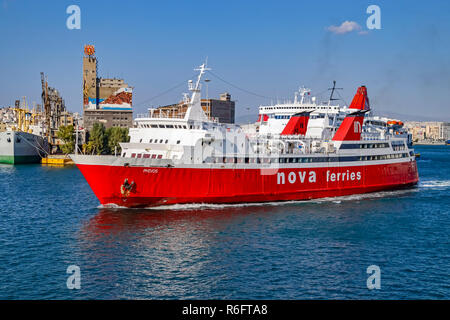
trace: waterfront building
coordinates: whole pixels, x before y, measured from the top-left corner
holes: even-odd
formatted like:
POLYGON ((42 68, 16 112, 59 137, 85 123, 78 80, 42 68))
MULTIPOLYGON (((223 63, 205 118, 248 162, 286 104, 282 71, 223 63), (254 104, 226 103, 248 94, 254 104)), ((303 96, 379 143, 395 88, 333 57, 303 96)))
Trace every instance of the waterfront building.
MULTIPOLYGON (((219 99, 201 99, 201 104, 203 111, 210 121, 214 119, 221 123, 235 124, 235 101, 231 101, 231 96, 228 92, 220 94, 219 99)), ((152 109, 149 111, 156 117, 162 117, 179 118, 183 117, 188 108, 188 103, 184 100, 176 104, 167 105, 152 109)))
POLYGON ((132 88, 123 79, 98 77, 98 60, 94 55, 95 51, 93 46, 85 46, 83 61, 83 113, 84 127, 88 130, 92 129, 94 123, 103 123, 106 128, 113 127, 122 127, 126 128, 132 126, 133 119, 132 106, 132 88))
POLYGON ((446 122, 420 122, 416 121, 414 122, 406 122, 405 126, 411 134, 414 142, 442 142, 447 141, 450 137, 450 123, 446 122))
POLYGON ((10 127, 14 126, 16 122, 16 116, 13 108, 9 107, 3 107, 5 108, 0 108, 0 132, 5 131, 10 127))
POLYGON ((442 134, 442 138, 445 142, 446 141, 450 140, 450 123, 448 122, 444 122, 442 125, 441 130, 442 134))
POLYGON ((61 113, 59 120, 59 126, 65 126, 74 125, 74 114, 67 111, 65 111, 61 113))

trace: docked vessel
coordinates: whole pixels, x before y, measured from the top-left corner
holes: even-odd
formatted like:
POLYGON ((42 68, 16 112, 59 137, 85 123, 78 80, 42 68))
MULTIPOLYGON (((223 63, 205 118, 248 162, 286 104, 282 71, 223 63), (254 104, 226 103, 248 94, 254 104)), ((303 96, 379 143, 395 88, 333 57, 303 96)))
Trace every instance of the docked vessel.
POLYGON ((26 132, 10 130, 12 131, 9 131, 0 132, 0 163, 14 164, 33 163, 39 163, 41 159, 48 151, 48 146, 44 138, 39 135, 26 132))
POLYGON ((206 117, 200 102, 202 76, 208 69, 204 64, 198 68, 199 75, 195 83, 189 81, 189 89, 193 94, 185 99, 188 107, 184 115, 170 118, 156 117, 150 112, 148 116, 136 119, 136 127, 130 129, 130 143, 121 143, 122 151, 119 156, 70 155, 102 204, 129 207, 146 207, 158 205, 182 203, 227 203, 299 200, 355 194, 414 186, 418 181, 418 173, 414 153, 405 137, 393 135, 387 130, 379 130, 363 120, 370 109, 366 87, 360 86, 350 106, 344 111, 336 107, 317 109, 318 105, 311 103, 311 109, 288 109, 296 112, 283 113, 276 111, 266 116, 260 112, 261 125, 258 131, 251 132, 238 125, 218 123, 206 117), (262 129, 262 122, 268 121, 273 115, 274 120, 284 120, 273 125, 271 130, 262 129))
POLYGON ((39 163, 42 157, 48 153, 49 147, 46 139, 42 135, 42 128, 38 123, 37 119, 40 115, 33 111, 29 112, 24 96, 23 104, 23 108, 19 108, 18 101, 15 108, 10 110, 13 112, 8 115, 10 119, 10 124, 5 131, 0 132, 0 163, 14 164, 35 163, 39 163))

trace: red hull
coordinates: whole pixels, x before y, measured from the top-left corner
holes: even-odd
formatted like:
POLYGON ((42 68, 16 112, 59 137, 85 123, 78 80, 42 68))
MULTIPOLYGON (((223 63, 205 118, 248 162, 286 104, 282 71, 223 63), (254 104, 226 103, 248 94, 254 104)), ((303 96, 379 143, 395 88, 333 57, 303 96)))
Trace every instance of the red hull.
POLYGON ((146 207, 151 206, 184 203, 232 203, 300 200, 356 194, 407 187, 416 184, 418 180, 416 161, 398 163, 341 167, 301 168, 282 168, 272 174, 262 174, 261 169, 224 169, 210 168, 200 169, 196 168, 134 167, 78 164, 78 167, 88 182, 101 204, 114 204, 127 207, 146 207), (130 192, 124 192, 123 186, 125 178, 134 183, 130 192))

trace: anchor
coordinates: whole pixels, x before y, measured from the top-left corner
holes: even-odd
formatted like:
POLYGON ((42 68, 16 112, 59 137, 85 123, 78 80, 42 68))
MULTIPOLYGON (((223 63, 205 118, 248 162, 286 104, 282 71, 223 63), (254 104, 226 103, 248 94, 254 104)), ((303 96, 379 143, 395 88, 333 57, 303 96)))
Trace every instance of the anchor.
POLYGON ((121 186, 120 190, 123 197, 128 197, 132 191, 133 193, 136 185, 134 181, 130 182, 132 183, 129 183, 127 178, 126 178, 121 186))

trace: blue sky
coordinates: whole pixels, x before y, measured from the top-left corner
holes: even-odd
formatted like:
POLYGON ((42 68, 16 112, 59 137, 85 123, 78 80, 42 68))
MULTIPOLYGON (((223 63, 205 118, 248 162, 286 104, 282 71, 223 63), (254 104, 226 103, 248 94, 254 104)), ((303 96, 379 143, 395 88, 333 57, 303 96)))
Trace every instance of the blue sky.
MULTIPOLYGON (((0 53, 0 106, 12 105, 16 99, 26 95, 29 103, 40 102, 40 72, 44 71, 48 76, 49 84, 60 90, 69 110, 81 112, 82 108, 82 52, 84 44, 94 44, 99 62, 99 75, 105 77, 123 77, 134 89, 134 114, 143 113, 149 107, 177 102, 188 87, 182 86, 156 99, 147 100, 188 79, 194 74, 193 68, 201 63, 207 56, 214 73, 236 86, 262 95, 281 99, 290 98, 300 85, 304 85, 319 93, 327 89, 334 79, 343 89, 341 95, 349 103, 359 85, 366 84, 373 108, 378 112, 414 115, 450 121, 449 89, 450 85, 450 2, 446 1, 234 1, 193 0, 189 1, 66 1, 60 0, 46 1, 0 0, 0 31, 2 42, 0 53), (81 30, 69 30, 66 26, 66 8, 73 3, 81 8, 81 30), (372 3, 381 8, 381 30, 366 30, 367 8, 372 3), (341 25, 345 20, 359 24, 364 34, 355 31, 342 34, 331 33, 327 28, 341 25)), ((270 100, 251 95, 210 76, 209 97, 228 90, 237 101, 237 116, 257 112, 258 104, 270 104, 270 100)))

